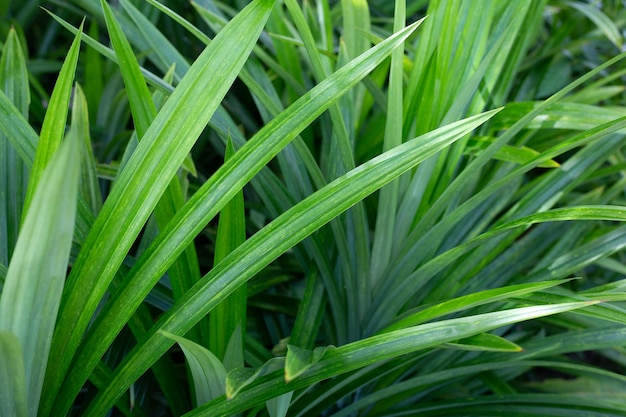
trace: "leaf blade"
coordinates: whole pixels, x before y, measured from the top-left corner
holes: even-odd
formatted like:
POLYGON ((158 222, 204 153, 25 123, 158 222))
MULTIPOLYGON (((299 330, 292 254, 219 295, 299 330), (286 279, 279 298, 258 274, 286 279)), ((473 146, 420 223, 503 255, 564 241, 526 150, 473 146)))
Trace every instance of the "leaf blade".
POLYGON ((24 209, 24 215, 26 213, 45 168, 59 147, 64 135, 74 76, 77 67, 82 31, 82 24, 69 50, 56 82, 42 126, 30 176, 24 209))
POLYGON ((25 215, 24 221, 7 274, 0 300, 0 329, 14 332, 23 348, 29 412, 30 417, 36 415, 58 309, 65 278, 72 240, 76 213, 80 162, 78 157, 79 139, 76 131, 72 130, 42 174, 40 183, 33 195, 30 208, 25 215))
MULTIPOLYGON (((59 320, 63 325, 56 328, 50 360, 57 366, 50 383, 52 387, 59 387, 65 375, 82 336, 95 310, 121 262, 159 199, 235 78, 255 43, 273 6, 273 0, 256 0, 241 12, 224 28, 199 57, 151 124, 125 168, 118 177, 109 197, 103 206, 75 263, 67 282, 59 320)), ((75 393, 69 394, 75 387, 63 386, 68 393, 56 397, 51 389, 48 401, 55 399, 61 408, 67 409, 75 393)))

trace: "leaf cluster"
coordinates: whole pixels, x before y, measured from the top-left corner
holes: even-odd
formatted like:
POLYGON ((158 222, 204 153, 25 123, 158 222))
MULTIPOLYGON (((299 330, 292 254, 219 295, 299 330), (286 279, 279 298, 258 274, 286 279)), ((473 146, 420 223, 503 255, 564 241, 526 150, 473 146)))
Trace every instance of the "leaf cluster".
POLYGON ((465 1, 268 0, 238 1, 77 0, 41 2, 2 2, 0 11, 0 416, 102 416, 107 415, 268 416, 618 416, 625 415, 626 315, 625 305, 626 181, 623 30, 626 16, 622 3, 573 0, 465 1))

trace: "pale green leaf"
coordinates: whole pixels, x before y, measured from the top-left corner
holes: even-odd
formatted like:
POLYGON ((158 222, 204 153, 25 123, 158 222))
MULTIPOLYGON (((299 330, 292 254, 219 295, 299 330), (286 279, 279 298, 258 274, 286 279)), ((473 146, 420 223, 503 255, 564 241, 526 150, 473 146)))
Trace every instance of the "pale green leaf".
POLYGON ((79 149, 80 139, 76 130, 72 129, 66 139, 43 172, 40 184, 33 195, 31 206, 26 214, 13 256, 9 264, 6 278, 0 300, 0 329, 14 333, 23 347, 29 416, 36 416, 54 327, 64 285, 74 228, 80 168, 79 149))
POLYGON ((257 369, 245 368, 240 368, 230 371, 227 376, 226 383, 226 397, 230 399, 234 398, 240 391, 257 380, 264 376, 272 373, 278 370, 283 370, 285 363, 285 357, 277 357, 271 359, 263 365, 257 369))
POLYGON ((293 394, 293 391, 291 391, 266 401, 266 406, 270 417, 286 417, 293 394))
POLYGON ((28 417, 28 413, 26 383, 23 352, 18 339, 12 332, 0 331, 0 385, 2 388, 0 391, 0 415, 10 417, 28 417))
POLYGON ((237 326, 235 330, 232 334, 226 346, 223 362, 225 368, 228 372, 234 369, 244 367, 244 342, 243 333, 241 327, 237 326))
POLYGON ((334 346, 319 347, 312 350, 300 348, 292 345, 288 345, 288 352, 286 357, 285 370, 285 380, 288 382, 297 377, 304 372, 310 367, 321 360, 326 352, 330 349, 334 349, 334 346))
POLYGON ((215 355, 207 349, 187 339, 165 332, 161 332, 164 336, 176 341, 184 352, 187 363, 191 370, 195 392, 197 405, 201 405, 226 393, 226 381, 227 373, 225 367, 215 355))

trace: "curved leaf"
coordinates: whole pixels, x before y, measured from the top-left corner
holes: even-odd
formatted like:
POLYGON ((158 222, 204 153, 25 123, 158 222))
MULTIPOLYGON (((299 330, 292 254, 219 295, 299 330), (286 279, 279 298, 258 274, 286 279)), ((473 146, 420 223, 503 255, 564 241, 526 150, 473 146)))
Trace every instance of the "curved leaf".
POLYGON ((161 332, 164 336, 177 342, 183 351, 188 364, 192 373, 197 405, 201 405, 226 393, 226 383, 227 373, 225 367, 216 356, 207 349, 189 340, 167 332, 161 332))

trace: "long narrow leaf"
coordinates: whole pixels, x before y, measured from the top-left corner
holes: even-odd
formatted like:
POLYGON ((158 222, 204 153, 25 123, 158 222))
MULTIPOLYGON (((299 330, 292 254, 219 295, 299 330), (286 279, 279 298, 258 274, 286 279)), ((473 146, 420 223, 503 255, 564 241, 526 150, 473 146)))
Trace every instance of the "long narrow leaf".
POLYGON ((206 403, 213 399, 225 394, 226 380, 227 373, 225 367, 215 355, 207 349, 187 339, 163 331, 163 335, 175 341, 179 344, 185 355, 186 360, 192 372, 196 401, 197 405, 201 405, 206 403))
POLYGON ((270 393, 274 395, 305 387, 311 384, 381 360, 424 349, 431 348, 446 342, 456 340, 509 324, 583 307, 590 303, 571 303, 550 306, 528 307, 467 317, 428 324, 369 338, 327 351, 324 357, 310 366, 306 371, 290 382, 286 382, 284 378, 289 379, 289 364, 286 365, 285 374, 275 371, 272 376, 248 387, 228 401, 219 399, 186 415, 187 417, 212 416, 227 416, 253 406, 270 393))
MULTIPOLYGON (((259 0, 252 3, 230 22, 196 61, 150 126, 126 167, 119 176, 110 194, 93 226, 68 279, 60 312, 60 326, 56 328, 51 355, 52 366, 48 369, 50 387, 59 387, 64 377, 85 329, 121 262, 170 181, 204 128, 242 66, 254 44, 273 5, 273 0, 259 0)), ((57 401, 64 410, 69 407, 75 392, 73 387, 69 387, 72 394, 57 397, 57 401)), ((49 408, 56 395, 54 390, 50 390, 51 396, 45 399, 49 408)))
MULTIPOLYGON (((243 286, 221 302, 212 312, 210 316, 210 325, 209 350, 219 358, 223 360, 225 355, 228 342, 235 333, 237 328, 242 329, 237 335, 240 339, 234 343, 241 345, 240 351, 243 351, 243 341, 245 337, 247 302, 247 287, 243 286)), ((217 234, 214 264, 218 264, 240 245, 244 242, 246 237, 243 192, 240 191, 220 212, 217 234)), ((229 139, 226 146, 225 160, 230 159, 234 154, 234 149, 229 139)), ((243 356, 237 361, 243 363, 243 356)))
POLYGON ((31 201, 38 186, 38 183, 46 166, 59 147, 64 136, 73 82, 78 60, 82 31, 82 24, 77 34, 67 55, 51 96, 47 112, 41 130, 34 161, 31 170, 25 205, 24 206, 24 214, 26 214, 31 201))
MULTIPOLYGON (((110 406, 137 375, 143 373, 153 360, 167 350, 172 342, 155 332, 161 329, 176 334, 183 334, 215 306, 221 298, 229 295, 262 268, 285 251, 309 235, 337 215, 407 170, 479 126, 495 114, 496 110, 452 124, 398 147, 359 167, 327 186, 285 213, 234 251, 195 286, 157 324, 154 331, 141 347, 127 357, 108 389, 102 392, 90 410, 92 414, 110 406)), ((243 147, 232 159, 243 153, 243 147)))
MULTIPOLYGON (((124 323, 145 297, 185 245, 191 242, 209 220, 283 147, 327 108, 330 104, 361 79, 379 63, 404 39, 417 27, 415 23, 361 56, 316 87, 265 127, 247 144, 243 147, 210 179, 200 188, 141 258, 125 281, 125 287, 117 294, 108 311, 101 313, 88 339, 85 343, 75 369, 71 376, 72 382, 65 385, 66 391, 78 391, 101 356, 124 323)), ((66 408, 73 396, 68 394, 66 408)))
MULTIPOLYGON (((138 140, 141 141, 157 114, 157 110, 141 72, 139 64, 133 53, 130 45, 124 35, 120 26, 106 2, 102 1, 105 19, 112 43, 119 61, 124 63, 119 67, 128 92, 130 105, 138 140)), ((191 243, 169 270, 170 280, 172 287, 174 298, 178 298, 200 278, 200 274, 194 247, 191 243)), ((179 180, 176 176, 170 182, 161 199, 155 207, 155 216, 158 228, 163 229, 184 203, 184 198, 179 180)), ((200 329, 195 329, 189 337, 197 341, 202 341, 200 329)))
POLYGON ((27 417, 28 413, 24 359, 23 353, 18 338, 11 332, 2 331, 0 334, 0 384, 3 388, 0 391, 0 415, 4 416, 27 417))
MULTIPOLYGON (((5 135, 0 134, 0 187, 5 191, 0 193, 0 262, 7 265, 16 242, 21 219, 29 173, 28 165, 21 159, 16 150, 5 135)), ((0 67, 0 88, 12 101, 23 116, 27 117, 30 100, 30 92, 25 58, 17 37, 16 31, 12 27, 4 45, 0 67)))
POLYGON ((33 196, 32 203, 26 215, 8 270, 0 300, 0 330, 13 332, 17 337, 24 353, 24 359, 29 416, 36 417, 53 332, 67 270, 67 266, 73 235, 80 168, 78 131, 73 130, 43 172, 42 179, 33 196))

